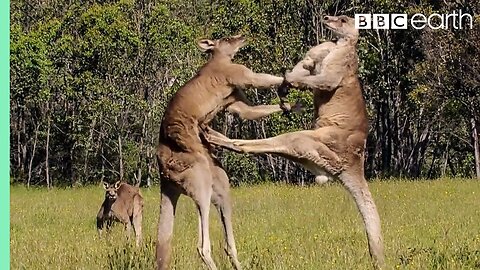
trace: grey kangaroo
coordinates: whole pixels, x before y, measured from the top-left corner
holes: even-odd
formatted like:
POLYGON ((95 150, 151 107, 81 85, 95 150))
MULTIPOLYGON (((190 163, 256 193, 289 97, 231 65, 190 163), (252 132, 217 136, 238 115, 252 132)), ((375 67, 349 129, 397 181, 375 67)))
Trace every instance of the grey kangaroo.
POLYGON ((118 181, 114 184, 102 183, 105 190, 105 198, 97 215, 97 230, 101 236, 105 222, 108 231, 114 221, 124 223, 128 235, 129 237, 132 225, 135 232, 136 242, 137 247, 140 244, 142 236, 142 225, 143 199, 139 187, 118 181))

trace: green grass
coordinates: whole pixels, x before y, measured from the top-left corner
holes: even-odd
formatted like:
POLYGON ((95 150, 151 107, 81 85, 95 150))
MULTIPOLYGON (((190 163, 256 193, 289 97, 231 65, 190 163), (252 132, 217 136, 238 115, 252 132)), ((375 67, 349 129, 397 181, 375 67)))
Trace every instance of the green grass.
MULTIPOLYGON (((233 189, 234 213, 234 226, 239 256, 244 269, 370 269, 370 260, 361 220, 351 199, 340 185, 303 187, 280 185, 261 185, 233 189)), ((122 226, 116 226, 108 237, 98 239, 95 227, 95 217, 103 198, 103 190, 99 186, 73 189, 55 189, 50 191, 13 186, 11 190, 11 269, 154 269, 154 243, 159 206, 159 195, 158 188, 142 191, 145 198, 144 223, 144 246, 136 249, 124 236, 122 226)), ((387 262, 390 269, 480 269, 480 182, 471 180, 409 181, 377 182, 371 183, 370 187, 379 209, 383 228, 387 262)), ((175 226, 172 269, 203 269, 201 261, 196 252, 197 234, 197 220, 195 208, 191 200, 183 196, 179 201, 175 226)), ((210 219, 213 256, 219 269, 232 269, 223 251, 223 236, 216 211, 212 208, 210 219)))

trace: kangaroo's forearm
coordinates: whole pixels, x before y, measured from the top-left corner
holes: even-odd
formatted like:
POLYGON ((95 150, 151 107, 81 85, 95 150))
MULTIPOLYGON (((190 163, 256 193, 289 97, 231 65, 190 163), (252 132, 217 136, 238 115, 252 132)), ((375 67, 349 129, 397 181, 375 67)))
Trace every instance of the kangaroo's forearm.
POLYGON ((279 105, 259 105, 257 106, 242 106, 242 108, 234 112, 240 117, 240 118, 248 120, 256 120, 270 115, 274 113, 281 112, 282 110, 279 105))
POLYGON ((251 86, 254 87, 264 89, 269 88, 273 86, 278 86, 284 81, 283 77, 280 77, 268 74, 260 73, 255 73, 252 75, 251 82, 251 86))
POLYGON ((289 82, 293 85, 301 88, 305 88, 318 90, 325 91, 332 91, 338 88, 340 84, 338 80, 332 80, 328 79, 321 75, 316 75, 318 76, 312 76, 298 77, 290 80, 289 82))
POLYGON ((261 105, 250 107, 249 107, 244 114, 244 119, 250 120, 254 120, 271 115, 271 114, 279 112, 282 112, 282 110, 278 104, 274 104, 276 105, 261 105))

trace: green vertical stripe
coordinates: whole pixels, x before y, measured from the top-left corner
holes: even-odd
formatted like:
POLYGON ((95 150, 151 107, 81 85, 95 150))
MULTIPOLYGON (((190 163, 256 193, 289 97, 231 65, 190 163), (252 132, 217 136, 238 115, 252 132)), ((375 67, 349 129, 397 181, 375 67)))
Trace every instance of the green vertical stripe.
POLYGON ((1 71, 0 86, 0 169, 0 220, 0 269, 10 269, 10 250, 9 246, 10 242, 9 236, 10 228, 9 199, 10 195, 9 156, 10 149, 9 144, 10 138, 9 133, 10 129, 9 108, 10 80, 9 71, 10 67, 9 58, 9 42, 10 8, 9 1, 1 1, 0 6, 0 67, 1 71))

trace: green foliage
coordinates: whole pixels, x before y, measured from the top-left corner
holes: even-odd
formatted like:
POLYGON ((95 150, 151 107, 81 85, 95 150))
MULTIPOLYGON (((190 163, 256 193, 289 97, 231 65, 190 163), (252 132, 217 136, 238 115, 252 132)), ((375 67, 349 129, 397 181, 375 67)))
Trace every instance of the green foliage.
MULTIPOLYGON (((301 111, 295 112, 290 113, 290 117, 286 117, 280 114, 276 115, 273 115, 267 120, 268 132, 267 136, 270 137, 279 135, 286 132, 292 132, 304 129, 310 129, 313 125, 313 101, 311 93, 298 91, 293 90, 289 95, 288 100, 290 104, 294 104, 299 103, 302 107, 301 111)), ((279 99, 275 97, 272 101, 277 104, 279 103, 279 99)))
MULTIPOLYGON (((448 11, 454 7, 479 13, 478 3, 455 3, 450 6, 442 3, 424 2, 416 4, 399 1, 372 0, 364 1, 301 1, 297 0, 265 1, 244 0, 240 1, 91 1, 73 3, 61 0, 31 3, 24 0, 16 0, 11 2, 11 158, 12 176, 20 182, 46 183, 48 160, 49 176, 55 184, 72 184, 100 179, 112 180, 120 175, 120 163, 124 169, 124 177, 132 178, 141 166, 143 178, 156 176, 155 146, 163 113, 172 95, 191 78, 207 59, 195 46, 198 38, 216 38, 241 33, 247 36, 248 44, 237 55, 235 61, 246 65, 255 71, 279 75, 292 68, 310 47, 332 37, 320 23, 323 14, 346 13, 423 13, 448 11)), ((480 115, 479 81, 480 31, 477 23, 473 30, 451 31, 363 31, 358 46, 360 65, 359 70, 371 125, 367 148, 366 171, 369 176, 387 175, 415 177, 435 177, 443 175, 473 176, 472 117, 478 126, 480 115)), ((306 109, 288 118, 279 114, 260 121, 242 121, 220 113, 212 126, 236 138, 263 138, 312 127, 314 114, 311 93, 292 90, 290 102, 301 101, 306 109)), ((296 165, 279 158, 241 156, 231 153, 224 153, 221 160, 235 183, 285 179, 290 175, 304 180, 311 177, 296 165)), ((247 89, 247 96, 255 104, 276 104, 279 100, 273 91, 257 91, 247 89)))
POLYGON ((227 152, 222 156, 222 160, 224 164, 229 164, 226 171, 229 176, 230 183, 236 186, 243 184, 254 184, 259 183, 261 178, 259 173, 258 164, 247 155, 241 155, 229 152, 227 152))

